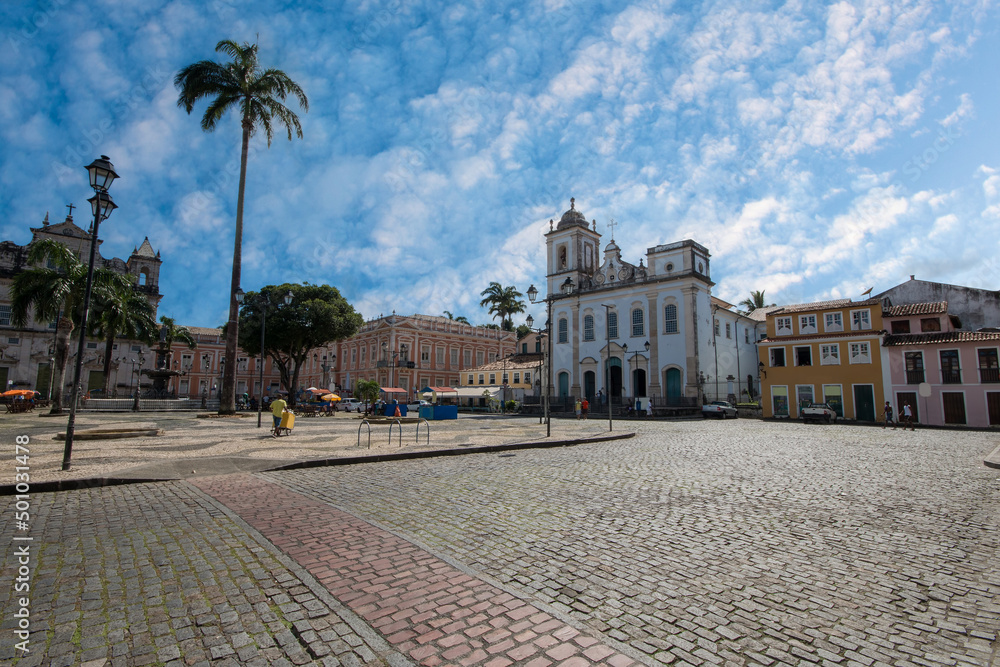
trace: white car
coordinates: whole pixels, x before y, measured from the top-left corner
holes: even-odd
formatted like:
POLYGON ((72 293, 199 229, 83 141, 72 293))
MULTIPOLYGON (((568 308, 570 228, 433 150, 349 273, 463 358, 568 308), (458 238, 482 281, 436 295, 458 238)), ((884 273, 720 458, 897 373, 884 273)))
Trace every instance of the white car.
POLYGON ((702 413, 703 417, 716 417, 721 419, 734 418, 738 417, 737 409, 729 403, 724 401, 715 401, 702 406, 702 413))
POLYGON ((341 401, 338 407, 338 410, 343 410, 347 412, 356 412, 361 413, 364 409, 364 404, 356 398, 346 398, 341 401))
POLYGON ((827 404, 811 404, 801 408, 800 415, 803 421, 824 421, 828 423, 832 423, 836 421, 837 417, 837 413, 827 404))

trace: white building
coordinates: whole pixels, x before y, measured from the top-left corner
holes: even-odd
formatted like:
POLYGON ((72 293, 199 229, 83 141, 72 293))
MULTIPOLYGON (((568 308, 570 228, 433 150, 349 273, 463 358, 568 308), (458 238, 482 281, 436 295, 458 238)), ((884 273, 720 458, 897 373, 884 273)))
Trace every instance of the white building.
POLYGON ((650 397, 654 406, 694 405, 701 400, 737 398, 757 376, 756 329, 760 325, 711 296, 710 255, 707 248, 691 240, 650 247, 637 266, 623 259, 613 237, 599 258, 601 236, 571 202, 571 207, 547 234, 547 289, 552 319, 551 364, 552 394, 558 397, 629 397, 650 397))

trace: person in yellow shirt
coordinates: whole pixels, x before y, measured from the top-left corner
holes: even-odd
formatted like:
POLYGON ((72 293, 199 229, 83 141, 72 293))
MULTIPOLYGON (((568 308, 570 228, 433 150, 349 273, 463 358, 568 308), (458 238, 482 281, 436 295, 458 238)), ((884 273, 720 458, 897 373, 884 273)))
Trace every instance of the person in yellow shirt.
POLYGON ((271 401, 270 405, 274 422, 274 427, 272 433, 273 437, 277 437, 278 428, 282 418, 282 412, 286 409, 287 405, 286 401, 280 397, 271 401))

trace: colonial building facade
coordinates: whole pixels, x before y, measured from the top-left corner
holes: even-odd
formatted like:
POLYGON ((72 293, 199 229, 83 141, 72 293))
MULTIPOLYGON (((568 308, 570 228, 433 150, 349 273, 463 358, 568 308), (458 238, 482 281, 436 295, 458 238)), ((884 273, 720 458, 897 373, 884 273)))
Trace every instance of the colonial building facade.
POLYGON ((328 356, 335 357, 332 380, 347 393, 352 392, 358 380, 377 380, 382 387, 400 390, 398 398, 414 398, 423 387, 456 387, 460 385, 463 371, 494 361, 515 352, 516 333, 466 324, 443 317, 416 314, 405 316, 394 313, 366 322, 356 335, 333 346, 328 356))
POLYGON ((767 311, 767 336, 759 342, 763 416, 799 418, 802 407, 815 403, 828 403, 841 418, 863 421, 875 421, 881 413, 884 403, 884 388, 888 383, 888 370, 883 363, 881 348, 883 329, 883 304, 878 298, 856 302, 845 300, 783 306, 767 311))
POLYGON ((622 258, 620 249, 612 237, 600 255, 601 236, 572 202, 570 207, 546 235, 548 305, 551 309, 551 371, 553 394, 558 397, 618 398, 652 398, 654 405, 693 404, 705 397, 739 396, 756 375, 757 361, 754 330, 757 324, 711 296, 710 252, 692 239, 651 247, 637 265, 622 258))
POLYGON ((884 339, 883 350, 891 384, 887 388, 887 395, 897 407, 909 403, 916 421, 923 424, 986 427, 1000 426, 1000 331, 961 331, 956 327, 959 318, 951 314, 948 302, 888 306, 884 315, 890 333, 884 339))

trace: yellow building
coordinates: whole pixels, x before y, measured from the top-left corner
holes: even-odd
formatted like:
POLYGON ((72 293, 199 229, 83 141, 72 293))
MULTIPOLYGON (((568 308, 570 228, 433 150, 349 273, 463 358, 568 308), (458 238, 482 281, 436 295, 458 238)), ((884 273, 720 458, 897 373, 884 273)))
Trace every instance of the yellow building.
POLYGON ((765 417, 798 418, 803 405, 826 402, 842 418, 863 421, 874 421, 880 417, 884 403, 883 387, 887 385, 881 355, 883 329, 881 300, 856 301, 842 300, 780 307, 768 312, 766 320, 767 334, 759 343, 759 364, 762 392, 762 408, 765 417))

